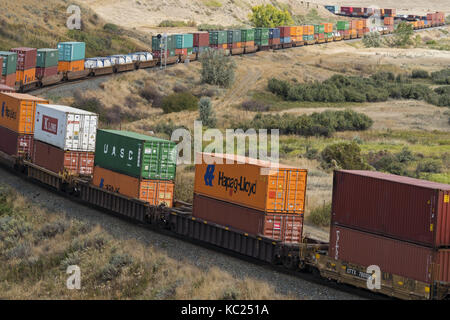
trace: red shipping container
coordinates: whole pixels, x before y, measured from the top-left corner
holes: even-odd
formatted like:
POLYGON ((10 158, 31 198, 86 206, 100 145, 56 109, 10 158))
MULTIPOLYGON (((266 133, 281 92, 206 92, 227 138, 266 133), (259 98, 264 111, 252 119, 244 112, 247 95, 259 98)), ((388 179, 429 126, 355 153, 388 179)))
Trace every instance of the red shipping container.
POLYGON ((287 27, 286 26, 282 27, 278 27, 279 30, 280 28, 280 38, 284 38, 292 36, 291 35, 291 27, 287 27))
POLYGON ((54 67, 40 68, 41 67, 36 68, 36 78, 40 79, 46 77, 50 77, 58 74, 58 66, 52 66, 54 67))
POLYGON ((37 55, 37 49, 33 48, 19 47, 21 48, 14 48, 9 51, 18 53, 17 54, 17 70, 21 70, 22 71, 34 68, 36 67, 37 55))
POLYGON ((431 284, 433 280, 450 283, 450 249, 441 249, 439 250, 393 239, 338 226, 332 226, 330 232, 329 257, 333 259, 355 264, 365 267, 376 265, 384 272, 431 284))
POLYGON ((295 214, 274 214, 246 207, 241 206, 212 198, 194 194, 193 217, 195 217, 227 227, 233 228, 252 235, 262 236, 286 243, 297 243, 301 242, 303 225, 303 215, 295 214))
POLYGON ((359 171, 341 170, 334 173, 332 205, 332 224, 344 226, 360 230, 432 247, 450 246, 450 185, 399 176, 372 171, 359 171))
POLYGON ((28 160, 31 159, 32 148, 33 140, 33 134, 21 134, 8 129, 4 127, 0 126, 0 137, 1 135, 0 144, 0 151, 1 151, 9 155, 20 157, 28 160))
POLYGON ((94 152, 74 151, 65 151, 56 147, 34 139, 33 146, 32 161, 37 165, 56 173, 60 174, 64 173, 68 173, 72 175, 79 175, 88 176, 93 174, 94 162, 94 152))
POLYGON ((176 55, 182 55, 187 56, 187 49, 176 49, 175 52, 176 55))
POLYGON ((16 79, 16 73, 14 73, 4 76, 2 76, 0 83, 5 85, 9 87, 15 87, 16 79))
POLYGON ((201 33, 194 33, 193 36, 193 46, 196 47, 205 47, 209 46, 209 33, 207 32, 203 32, 201 33))

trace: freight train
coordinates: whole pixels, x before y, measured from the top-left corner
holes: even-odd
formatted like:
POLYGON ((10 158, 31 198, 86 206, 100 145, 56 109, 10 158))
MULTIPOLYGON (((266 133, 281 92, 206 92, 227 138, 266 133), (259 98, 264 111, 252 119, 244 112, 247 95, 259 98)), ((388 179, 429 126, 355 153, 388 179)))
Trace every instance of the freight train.
POLYGON ((0 121, 0 162, 23 177, 52 189, 64 196, 82 203, 187 240, 192 240, 266 263, 297 271, 312 272, 323 278, 371 290, 375 292, 403 299, 450 299, 450 185, 368 171, 334 171, 330 243, 303 236, 303 221, 308 171, 281 165, 273 169, 270 162, 231 155, 204 154, 195 163, 194 205, 175 200, 174 195, 177 155, 177 145, 173 142, 131 132, 98 129, 98 116, 90 112, 63 106, 50 105, 46 100, 26 94, 12 93, 0 93, 1 114, 0 121), (210 162, 202 161, 204 156, 209 157, 210 162))
MULTIPOLYGON (((60 84, 68 81, 81 80, 99 76, 167 65, 197 60, 200 54, 208 49, 220 50, 224 55, 235 55, 250 54, 259 51, 285 49, 294 47, 361 38, 368 32, 378 32, 383 35, 392 33, 395 27, 394 22, 395 11, 385 9, 387 13, 382 26, 371 30, 367 24, 367 19, 354 19, 350 21, 338 21, 335 27, 332 23, 324 23, 317 25, 311 25, 287 27, 246 29, 238 30, 200 32, 192 34, 174 35, 167 36, 166 45, 167 51, 161 50, 161 37, 152 37, 152 53, 146 52, 138 52, 127 55, 117 55, 100 58, 84 58, 85 44, 72 42, 58 44, 59 49, 39 49, 36 62, 36 49, 24 48, 15 48, 8 52, 0 51, 0 66, 3 66, 1 84, 0 91, 30 92, 40 88, 60 84), (7 66, 15 53, 21 54, 24 58, 20 59, 23 63, 17 65, 17 72, 14 64, 13 70, 7 66), (29 60, 34 62, 26 63, 28 55, 31 55, 29 60), (56 51, 56 60, 52 62, 55 58, 53 50, 56 51)), ((415 30, 441 26, 446 23, 442 11, 415 18, 409 21, 415 30)))

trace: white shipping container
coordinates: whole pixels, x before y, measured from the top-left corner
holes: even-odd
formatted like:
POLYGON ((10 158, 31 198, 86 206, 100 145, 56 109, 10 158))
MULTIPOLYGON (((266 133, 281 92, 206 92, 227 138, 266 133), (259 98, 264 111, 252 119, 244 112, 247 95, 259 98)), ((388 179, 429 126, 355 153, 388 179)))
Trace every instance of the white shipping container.
POLYGON ((95 151, 96 134, 98 122, 98 115, 94 113, 66 106, 58 105, 49 105, 37 104, 36 108, 35 127, 34 137, 35 139, 52 145, 64 150, 79 151, 95 151))

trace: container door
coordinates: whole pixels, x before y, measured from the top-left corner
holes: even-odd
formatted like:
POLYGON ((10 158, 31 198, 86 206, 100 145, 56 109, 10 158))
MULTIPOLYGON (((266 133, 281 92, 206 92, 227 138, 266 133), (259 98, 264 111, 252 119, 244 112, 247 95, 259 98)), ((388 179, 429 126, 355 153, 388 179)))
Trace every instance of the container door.
POLYGON ((166 181, 160 181, 158 184, 158 190, 157 201, 156 205, 161 205, 163 204, 168 207, 172 207, 173 203, 174 193, 174 183, 166 181))
POLYGON ((160 143, 162 142, 156 141, 147 141, 144 145, 143 155, 142 160, 142 177, 146 179, 160 179, 160 170, 159 166, 160 156, 160 143))
POLYGON ((78 174, 79 162, 79 154, 76 152, 69 151, 64 153, 64 171, 65 171, 73 175, 77 175, 78 174))
POLYGON ((79 155, 79 166, 78 171, 80 175, 91 175, 93 174, 94 162, 94 154, 91 152, 81 152, 79 155))
POLYGON ((273 215, 269 214, 265 216, 264 227, 264 236, 276 240, 282 240, 283 224, 283 216, 281 215, 273 215))
POLYGON ((20 123, 19 132, 21 132, 27 134, 33 134, 34 132, 34 122, 35 106, 35 102, 31 101, 23 101, 21 102, 20 111, 20 123))
POLYGON ((148 203, 151 205, 156 205, 157 199, 157 194, 158 190, 157 189, 158 181, 157 181, 145 179, 140 181, 139 195, 139 199, 148 203))
POLYGON ((66 131, 65 148, 69 149, 70 150, 81 150, 80 139, 80 125, 81 115, 77 114, 75 114, 69 113, 71 114, 67 114, 67 124, 66 131))
POLYGON ((287 172, 288 180, 286 186, 286 206, 283 210, 290 213, 297 213, 301 214, 304 212, 307 174, 306 170, 288 170, 287 172))
POLYGON ((287 176, 287 172, 279 170, 274 174, 268 175, 267 198, 267 211, 272 212, 283 212, 285 209, 286 192, 287 176))
POLYGON ((160 179, 165 180, 174 180, 176 171, 177 152, 176 145, 171 142, 160 142, 160 179))

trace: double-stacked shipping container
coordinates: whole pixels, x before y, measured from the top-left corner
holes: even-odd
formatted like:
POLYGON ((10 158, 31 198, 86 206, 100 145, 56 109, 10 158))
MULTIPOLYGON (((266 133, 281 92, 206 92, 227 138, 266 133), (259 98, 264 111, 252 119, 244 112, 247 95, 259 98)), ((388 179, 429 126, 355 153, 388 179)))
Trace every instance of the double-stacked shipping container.
POLYGON ((314 38, 316 42, 321 43, 325 42, 325 25, 321 24, 319 25, 314 25, 314 38))
POLYGON ((198 33, 194 33, 193 36, 193 51, 197 53, 202 53, 209 48, 210 43, 209 42, 209 33, 207 32, 200 32, 198 33))
POLYGON ((194 47, 193 40, 193 34, 179 34, 175 35, 175 51, 176 55, 180 55, 187 56, 192 54, 193 52, 193 45, 194 47))
POLYGON ((194 193, 193 216, 211 222, 226 226, 247 233, 271 238, 280 241, 290 243, 299 243, 302 237, 303 219, 305 204, 306 178, 307 174, 306 170, 283 166, 271 168, 270 162, 232 155, 206 154, 196 154, 196 163, 194 193))
POLYGON ((95 186, 147 202, 151 205, 159 205, 163 204, 169 207, 173 206, 174 194, 174 183, 176 172, 177 148, 174 142, 132 132, 112 130, 98 130, 95 152, 95 168, 92 182, 95 186))
POLYGON ((272 46, 278 46, 281 44, 280 33, 280 28, 270 28, 269 31, 269 45, 272 46))
POLYGON ((86 47, 84 42, 63 42, 58 44, 58 72, 75 71, 80 71, 84 70, 84 64, 86 47))
POLYGON ((299 46, 297 45, 302 45, 304 41, 303 38, 303 26, 292 26, 291 29, 290 38, 291 36, 291 41, 294 45, 299 46))
POLYGON ((3 58, 2 63, 2 74, 1 81, 0 83, 10 87, 15 87, 16 80, 17 58, 17 53, 13 52, 0 51, 0 57, 2 57, 3 58))
POLYGON ((58 69, 59 53, 58 49, 49 49, 43 48, 45 49, 37 49, 36 76, 37 79, 41 79, 45 77, 50 77, 55 75, 58 73, 58 69))
POLYGON ((324 32, 325 38, 328 42, 329 41, 333 40, 333 24, 331 23, 322 23, 322 24, 324 27, 324 32))
POLYGON ((315 42, 315 38, 314 33, 315 35, 315 29, 314 25, 304 25, 303 28, 303 39, 306 44, 312 44, 315 42))
POLYGON ((253 48, 255 45, 255 30, 253 29, 241 29, 241 38, 242 46, 245 48, 253 48))
POLYGON ((237 49, 242 48, 241 36, 241 32, 238 28, 237 30, 228 30, 227 33, 227 40, 228 48, 231 49, 237 49))
POLYGON ((287 26, 277 28, 280 30, 280 40, 281 44, 290 44, 291 42, 291 27, 287 26))
POLYGON ((167 35, 166 40, 162 37, 153 36, 152 39, 152 53, 155 58, 159 58, 163 56, 163 51, 165 47, 167 57, 175 56, 177 54, 175 53, 176 47, 176 40, 175 35, 167 35))
POLYGON ((435 281, 450 282, 450 185, 370 171, 350 171, 342 170, 334 173, 331 227, 329 256, 334 259, 356 264, 366 267, 373 265, 379 266, 382 272, 398 275, 429 284, 435 281))
POLYGON ((33 137, 35 129, 35 115, 37 103, 45 104, 49 101, 26 94, 14 93, 0 93, 0 105, 1 109, 0 120, 0 151, 12 156, 20 157, 27 160, 31 159, 32 155, 33 137))
POLYGON ((85 176, 91 176, 93 172, 94 162, 94 156, 96 137, 96 132, 98 124, 98 115, 94 113, 79 109, 61 105, 51 105, 37 104, 36 108, 34 137, 32 159, 35 164, 56 173, 64 175, 85 176))
POLYGON ((228 32, 226 31, 210 31, 209 34, 209 39, 210 47, 216 49, 227 49, 228 45, 228 32))
POLYGON ((33 48, 22 47, 18 48, 13 48, 9 51, 17 53, 16 82, 20 83, 25 84, 32 82, 36 80, 36 69, 37 49, 33 48))
POLYGON ((256 45, 260 47, 267 47, 269 44, 269 28, 255 28, 254 40, 255 44, 256 45))

